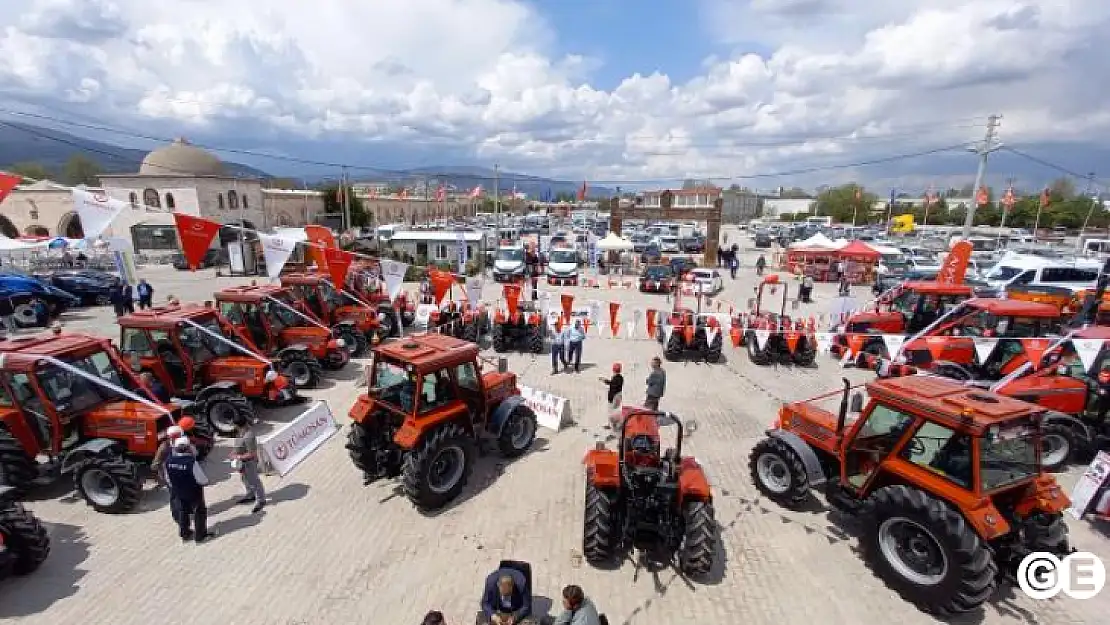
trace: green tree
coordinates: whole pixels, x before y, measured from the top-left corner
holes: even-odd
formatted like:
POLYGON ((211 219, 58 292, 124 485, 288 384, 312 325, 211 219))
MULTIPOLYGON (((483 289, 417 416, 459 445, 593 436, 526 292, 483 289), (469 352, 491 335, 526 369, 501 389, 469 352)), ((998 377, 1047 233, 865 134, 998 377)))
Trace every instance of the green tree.
POLYGON ((824 216, 831 216, 834 222, 841 223, 854 223, 861 225, 873 220, 870 212, 872 207, 878 199, 876 195, 865 191, 857 184, 851 183, 827 189, 818 195, 816 199, 816 214, 824 216))
POLYGON ((1058 198, 1061 200, 1069 200, 1076 196, 1076 189, 1072 179, 1065 177, 1061 177, 1053 181, 1049 186, 1050 193, 1053 198, 1058 198))
POLYGON ((53 174, 47 167, 40 163, 36 162, 22 162, 14 164, 8 168, 10 172, 35 181, 49 179, 53 178, 53 174))
MULTIPOLYGON (((351 187, 347 186, 342 189, 349 199, 351 227, 365 227, 371 225, 371 217, 361 199, 354 194, 351 187)), ((344 214, 344 207, 343 196, 338 185, 323 188, 325 209, 325 213, 344 214)))
POLYGON ((67 185, 74 186, 82 184, 93 187, 99 186, 99 176, 103 171, 99 164, 95 161, 82 155, 78 154, 70 157, 63 167, 61 174, 61 181, 67 185))

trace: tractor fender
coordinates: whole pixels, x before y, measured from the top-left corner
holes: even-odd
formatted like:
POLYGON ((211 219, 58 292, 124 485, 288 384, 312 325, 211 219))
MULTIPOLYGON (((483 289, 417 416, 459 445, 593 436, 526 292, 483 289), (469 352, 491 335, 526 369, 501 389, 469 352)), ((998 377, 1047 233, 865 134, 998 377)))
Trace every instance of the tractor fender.
POLYGON ((293 344, 280 349, 277 353, 278 360, 284 360, 285 354, 302 354, 311 355, 311 352, 308 346, 304 344, 293 344))
POLYGON ((1050 411, 1045 414, 1042 423, 1043 425, 1056 424, 1064 425, 1083 437, 1083 442, 1090 444, 1093 440, 1093 434, 1090 427, 1080 419, 1071 415, 1059 412, 1050 411))
POLYGON ((79 445, 68 450, 61 464, 60 469, 61 473, 67 473, 72 471, 87 458, 99 456, 105 452, 113 449, 119 446, 119 442, 111 439, 101 438, 94 438, 83 442, 79 445))
POLYGON ((806 469, 807 477, 810 485, 815 486, 824 484, 827 480, 818 456, 804 440, 792 432, 780 429, 767 430, 767 436, 780 440, 789 445, 802 461, 806 469))
POLYGON ((510 414, 516 407, 525 403, 524 397, 520 395, 511 395, 499 404, 494 410, 490 417, 488 428, 490 432, 498 436, 502 434, 502 429, 508 420, 510 414))
POLYGON ((227 392, 240 393, 239 383, 232 381, 219 381, 211 384, 202 389, 196 396, 196 403, 204 403, 211 397, 216 394, 222 392, 227 392))

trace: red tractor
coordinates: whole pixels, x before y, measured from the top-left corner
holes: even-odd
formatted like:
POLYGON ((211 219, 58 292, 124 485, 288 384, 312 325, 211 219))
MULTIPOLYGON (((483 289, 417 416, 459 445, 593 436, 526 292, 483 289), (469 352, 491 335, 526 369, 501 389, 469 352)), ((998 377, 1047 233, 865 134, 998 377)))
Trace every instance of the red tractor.
MULTIPOLYGON (((57 478, 71 474, 80 495, 98 512, 117 513, 133 510, 143 489, 138 467, 155 456, 161 434, 183 416, 184 405, 159 405, 134 372, 129 369, 109 341, 86 335, 65 333, 23 337, 0 342, 0 478, 18 494, 28 491, 39 477, 57 478), (132 393, 131 397, 112 389, 109 385, 132 393), (150 400, 145 403, 133 400, 135 396, 150 400)), ((204 426, 198 423, 190 435, 202 457, 212 448, 212 438, 204 426)))
POLYGON ((583 552, 587 561, 595 565, 609 564, 625 549, 630 547, 663 552, 670 556, 684 575, 699 577, 709 574, 714 562, 719 535, 714 513, 712 490, 704 470, 694 457, 682 455, 683 425, 673 414, 656 412, 626 405, 622 410, 623 421, 616 451, 608 449, 601 443, 586 455, 586 488, 583 527, 583 552), (661 442, 661 426, 674 426, 677 432, 675 446, 664 451, 661 442))
POLYGON ((788 288, 776 273, 764 277, 757 289, 754 311, 747 316, 743 324, 747 329, 741 336, 741 345, 745 347, 752 363, 763 366, 774 363, 793 364, 800 366, 812 366, 816 359, 816 339, 811 328, 803 320, 794 320, 786 314, 788 288), (775 294, 778 288, 782 288, 782 301, 780 313, 764 312, 761 307, 764 289, 769 286, 771 295, 775 294))
POLYGON ((279 368, 297 388, 310 388, 319 383, 321 369, 340 370, 350 361, 350 354, 345 348, 345 339, 335 337, 332 331, 309 323, 295 311, 295 303, 289 290, 275 285, 249 285, 225 288, 215 293, 214 298, 223 317, 241 334, 249 338, 257 349, 275 359, 279 368))
POLYGON ((233 420, 240 414, 253 421, 255 416, 251 398, 265 404, 282 405, 303 400, 289 380, 275 370, 275 366, 232 347, 229 342, 238 344, 246 350, 248 345, 214 307, 168 305, 129 314, 118 319, 121 330, 121 352, 131 358, 133 369, 151 372, 172 396, 192 400, 197 415, 221 436, 233 436, 237 430, 233 420))
POLYGON ((882 334, 913 335, 923 330, 938 319, 943 313, 973 296, 972 288, 963 284, 949 284, 932 281, 908 281, 880 296, 873 311, 853 314, 839 327, 830 352, 839 359, 849 348, 849 334, 866 335, 859 350, 879 357, 890 358, 882 334))
POLYGON ((543 353, 547 324, 541 313, 536 309, 535 302, 526 300, 522 301, 520 297, 521 285, 511 283, 503 285, 503 294, 507 304, 507 311, 499 309, 495 312, 490 331, 491 344, 496 352, 505 352, 515 347, 523 345, 527 350, 535 354, 543 353))
POLYGON ((696 353, 707 362, 715 363, 720 361, 725 335, 720 322, 714 315, 701 313, 701 296, 697 297, 698 307, 697 311, 682 307, 680 294, 675 292, 673 309, 656 331, 656 340, 663 345, 664 355, 668 360, 678 360, 684 355, 692 352, 696 353))
POLYGON ((400 477, 403 492, 419 510, 439 510, 460 495, 473 467, 476 452, 485 441, 494 441, 503 457, 516 458, 529 451, 536 436, 536 414, 526 405, 517 386, 517 375, 503 371, 481 372, 477 345, 441 333, 411 336, 375 347, 367 395, 359 397, 350 412, 352 422, 346 446, 355 465, 368 480, 400 477))
POLYGON ((50 540, 46 529, 40 520, 22 506, 16 499, 16 489, 0 484, 0 580, 13 575, 20 576, 27 575, 38 569, 48 556, 50 551, 50 540))
POLYGON ((806 505, 813 489, 823 492, 830 505, 862 518, 861 550, 871 569, 891 588, 924 611, 942 616, 975 610, 994 594, 1000 570, 1014 573, 1027 554, 1046 551, 1062 557, 1070 553, 1063 513, 1071 502, 1053 478, 1043 473, 1040 461, 1043 408, 934 376, 916 376, 877 380, 866 384, 867 405, 844 379, 844 389, 806 401, 784 404, 766 439, 756 444, 749 457, 753 483, 764 497, 793 510, 806 505), (840 398, 838 413, 827 404, 840 398))
POLYGON ((329 279, 322 275, 301 273, 281 276, 281 285, 289 289, 301 305, 301 310, 323 324, 330 327, 337 338, 343 339, 344 346, 353 358, 365 354, 370 343, 389 336, 389 328, 383 326, 383 318, 389 317, 367 303, 358 300, 334 287, 329 279))
POLYGON ((438 310, 431 312, 429 320, 429 327, 437 328, 441 331, 473 343, 479 343, 481 336, 488 331, 490 324, 487 312, 481 304, 476 310, 471 310, 467 301, 464 298, 461 302, 451 301, 444 302, 438 310))

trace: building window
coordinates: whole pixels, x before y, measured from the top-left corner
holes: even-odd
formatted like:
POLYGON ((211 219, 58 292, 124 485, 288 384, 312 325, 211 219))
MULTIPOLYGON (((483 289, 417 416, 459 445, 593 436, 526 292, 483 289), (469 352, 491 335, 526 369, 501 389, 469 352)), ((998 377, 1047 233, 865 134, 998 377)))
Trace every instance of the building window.
POLYGON ((249 209, 248 198, 249 197, 245 194, 241 196, 241 200, 243 209, 249 209))
POLYGON ((448 260, 448 246, 444 244, 436 244, 434 248, 436 260, 448 260))
POLYGON ((172 210, 176 209, 175 200, 171 193, 167 193, 165 197, 165 204, 167 209, 172 210))
POLYGON ((228 208, 231 210, 237 210, 239 206, 238 194, 233 190, 227 192, 228 204, 228 208))
POLYGON ((222 193, 217 194, 217 199, 218 209, 221 210, 225 210, 225 206, 224 197, 222 193))
POLYGON ((143 191, 143 202, 147 210, 154 209, 161 209, 161 201, 158 192, 152 188, 148 188, 143 191))
POLYGON ((129 192, 129 202, 132 210, 139 210, 139 206, 138 195, 134 192, 129 192))

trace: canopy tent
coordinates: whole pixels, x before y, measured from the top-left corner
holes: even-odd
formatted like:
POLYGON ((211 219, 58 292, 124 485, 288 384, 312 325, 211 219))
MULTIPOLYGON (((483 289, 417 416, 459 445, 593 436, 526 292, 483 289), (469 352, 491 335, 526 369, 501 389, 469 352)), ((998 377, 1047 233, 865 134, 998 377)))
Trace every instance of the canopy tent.
POLYGON ((634 249, 633 245, 629 240, 625 239, 610 231, 606 237, 597 242, 596 246, 598 250, 605 251, 630 251, 634 249))
POLYGON ((881 256, 880 252, 859 240, 853 240, 852 242, 838 250, 838 255, 845 258, 853 258, 869 260, 876 260, 881 256))
POLYGON ((831 240, 823 234, 819 232, 804 240, 791 243, 788 247, 791 249, 835 249, 837 246, 835 242, 831 240))

